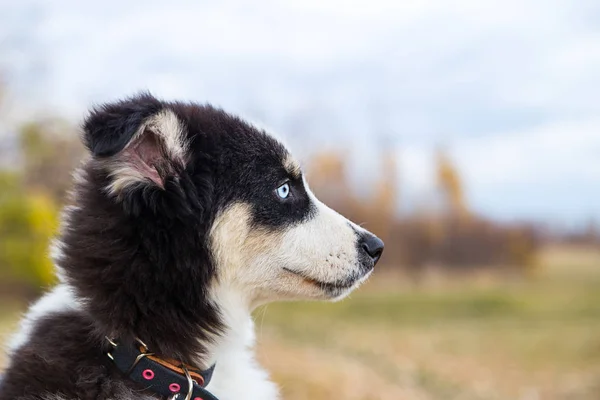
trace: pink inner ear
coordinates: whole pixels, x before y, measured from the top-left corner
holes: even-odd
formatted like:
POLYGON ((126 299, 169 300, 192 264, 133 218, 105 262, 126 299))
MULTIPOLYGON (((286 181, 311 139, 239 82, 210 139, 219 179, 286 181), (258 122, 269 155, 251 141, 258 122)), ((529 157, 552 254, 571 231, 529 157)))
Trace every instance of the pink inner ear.
POLYGON ((157 165, 165 161, 165 157, 159 140, 153 132, 146 131, 125 149, 122 155, 130 165, 144 176, 150 179, 162 188, 164 188, 164 182, 157 169, 157 165))

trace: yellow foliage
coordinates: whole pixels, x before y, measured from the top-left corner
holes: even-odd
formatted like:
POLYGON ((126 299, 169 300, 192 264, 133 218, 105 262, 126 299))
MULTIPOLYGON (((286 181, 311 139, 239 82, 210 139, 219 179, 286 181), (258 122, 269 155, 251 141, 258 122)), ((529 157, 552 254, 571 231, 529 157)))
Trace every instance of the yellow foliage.
POLYGON ((52 263, 48 256, 48 247, 50 239, 55 233, 58 223, 58 212, 57 207, 49 196, 41 194, 28 194, 22 187, 17 176, 6 173, 0 175, 0 276, 8 282, 13 282, 30 286, 34 288, 51 284, 54 280, 52 263))
POLYGON ((53 266, 51 261, 47 254, 47 249, 50 239, 55 233, 58 226, 57 209, 50 197, 41 194, 33 195, 28 198, 28 205, 29 213, 28 218, 33 235, 36 236, 32 250, 35 254, 36 260, 34 264, 34 271, 41 283, 45 285, 53 283, 54 279, 53 266))
POLYGON ((438 151, 437 156, 437 174, 438 184, 440 187, 446 204, 445 204, 451 214, 460 217, 468 217, 468 211, 465 199, 463 185, 458 171, 446 153, 442 151, 438 151))

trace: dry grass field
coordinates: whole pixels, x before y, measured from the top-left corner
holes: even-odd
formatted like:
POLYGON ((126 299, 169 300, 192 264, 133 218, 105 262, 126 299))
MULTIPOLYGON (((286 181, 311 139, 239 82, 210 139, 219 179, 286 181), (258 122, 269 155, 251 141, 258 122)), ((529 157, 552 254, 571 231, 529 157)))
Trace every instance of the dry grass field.
MULTIPOLYGON (((369 400, 381 399, 408 400, 424 399, 489 400, 499 399, 546 400, 562 399, 600 400, 600 251, 555 248, 544 251, 540 268, 535 276, 525 280, 475 279, 432 284, 426 282, 417 287, 405 283, 402 279, 378 276, 348 299, 336 304, 306 303, 274 304, 256 311, 256 318, 259 358, 282 388, 285 400, 318 399, 369 400)), ((0 311, 0 341, 15 326, 18 314, 24 307, 16 303, 4 302, 0 311)))

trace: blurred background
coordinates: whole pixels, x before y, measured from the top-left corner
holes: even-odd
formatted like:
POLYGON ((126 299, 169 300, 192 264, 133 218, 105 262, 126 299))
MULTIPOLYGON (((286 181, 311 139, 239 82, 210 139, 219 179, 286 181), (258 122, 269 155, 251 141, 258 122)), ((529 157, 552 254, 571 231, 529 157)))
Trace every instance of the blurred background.
POLYGON ((600 2, 583 0, 337 1, 153 1, 0 0, 0 341, 4 343, 27 305, 55 281, 47 252, 48 241, 56 232, 59 211, 70 186, 70 172, 83 156, 77 129, 89 106, 147 90, 162 98, 211 102, 269 129, 284 139, 303 162, 312 188, 325 202, 386 240, 385 255, 369 283, 339 304, 302 303, 270 305, 256 312, 259 357, 281 387, 285 399, 523 399, 600 399, 600 37, 600 2))

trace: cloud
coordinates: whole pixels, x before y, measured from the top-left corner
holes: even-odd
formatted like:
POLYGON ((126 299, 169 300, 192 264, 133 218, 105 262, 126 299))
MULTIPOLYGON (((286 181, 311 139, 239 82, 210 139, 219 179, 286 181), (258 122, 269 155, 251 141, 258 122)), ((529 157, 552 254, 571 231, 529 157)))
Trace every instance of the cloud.
POLYGON ((266 122, 298 148, 340 145, 350 149, 356 164, 353 168, 360 180, 369 180, 376 171, 378 146, 396 146, 408 193, 418 194, 432 190, 432 150, 439 145, 449 148, 465 175, 474 206, 494 215, 533 215, 544 209, 560 218, 583 217, 599 211, 564 193, 590 193, 589 187, 598 186, 599 163, 588 152, 598 144, 596 137, 600 100, 600 4, 590 0, 460 0, 451 2, 440 0, 389 1, 381 0, 321 0, 246 2, 148 1, 87 3, 71 0, 56 2, 24 0, 16 4, 0 5, 0 61, 26 114, 39 109, 49 109, 77 120, 90 104, 148 89, 161 96, 214 102, 226 108, 266 122), (505 201, 496 200, 500 191, 505 201))
POLYGON ((600 215, 600 206, 596 199, 600 192, 600 165, 597 155, 600 150, 600 118, 596 117, 591 119, 558 121, 526 130, 506 133, 501 136, 472 140, 456 145, 454 154, 459 167, 470 187, 471 198, 482 203, 481 208, 487 211, 493 210, 506 216, 511 207, 521 207, 517 214, 522 217, 531 216, 570 219, 579 219, 583 216, 600 215), (507 197, 513 199, 507 204, 507 197))

